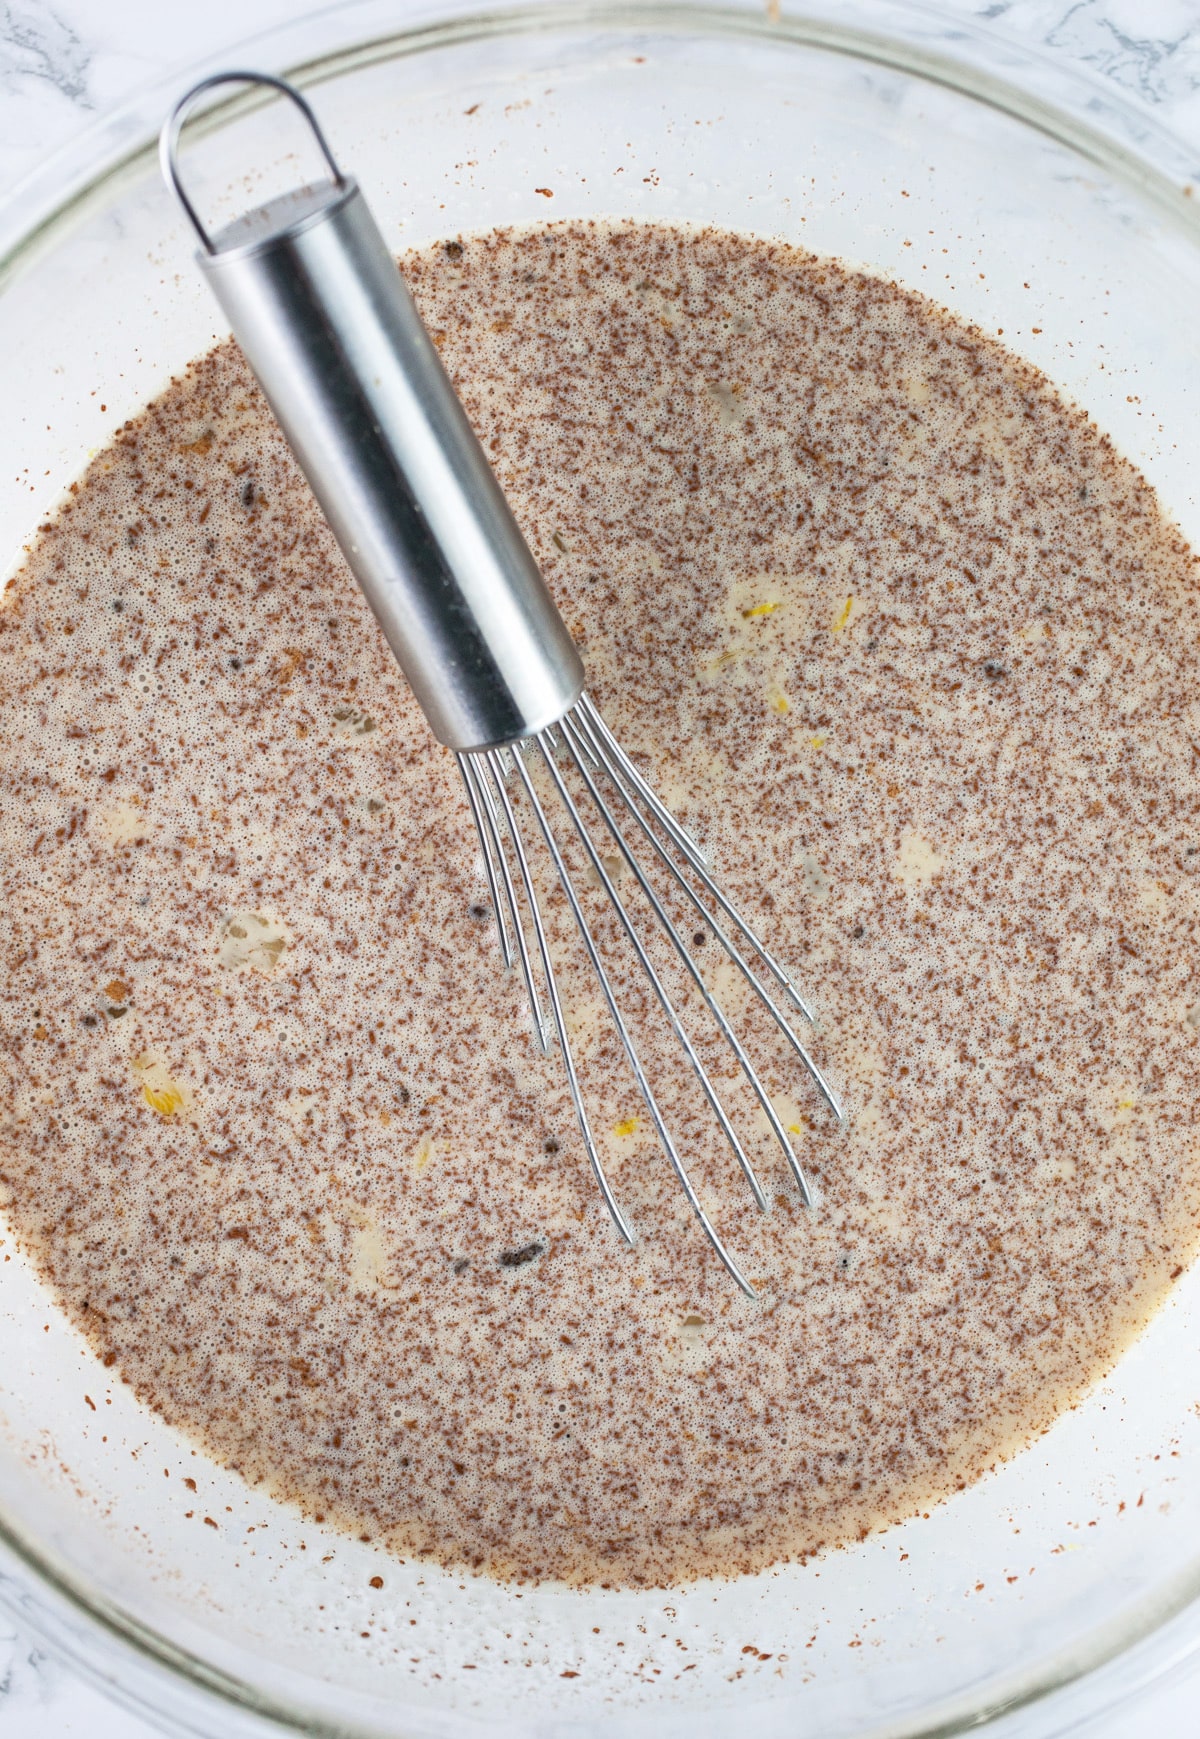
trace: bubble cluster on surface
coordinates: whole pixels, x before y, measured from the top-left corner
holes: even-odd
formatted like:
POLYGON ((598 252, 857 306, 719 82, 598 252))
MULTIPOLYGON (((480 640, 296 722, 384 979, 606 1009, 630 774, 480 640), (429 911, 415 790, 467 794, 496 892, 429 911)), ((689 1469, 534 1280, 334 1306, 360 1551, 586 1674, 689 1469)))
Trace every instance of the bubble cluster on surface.
POLYGON ((591 1179, 557 1056, 536 1053, 517 975, 501 976, 482 861, 451 757, 434 742, 234 346, 218 346, 112 440, 42 532, 0 609, 0 918, 8 995, 0 1071, 0 1191, 16 1233, 93 1345, 147 1403, 255 1485, 395 1550, 508 1576, 654 1585, 802 1557, 929 1506, 1028 1441, 1110 1365, 1193 1254, 1200 1214, 1194 1114, 1200 1077, 1193 951, 1200 906, 1200 613, 1195 561, 1137 473, 1032 369, 914 295, 780 245, 706 230, 570 223, 468 238, 405 258, 414 293, 582 652, 600 709, 821 1009, 816 1049, 852 1111, 838 1134, 692 915, 696 954, 747 1033, 816 1188, 807 1213, 762 1123, 751 1144, 774 1202, 760 1217, 626 957, 600 933, 703 1195, 762 1297, 744 1300, 713 1258, 661 1154, 557 899, 545 903, 595 1129, 638 1244, 620 1247, 591 1179))

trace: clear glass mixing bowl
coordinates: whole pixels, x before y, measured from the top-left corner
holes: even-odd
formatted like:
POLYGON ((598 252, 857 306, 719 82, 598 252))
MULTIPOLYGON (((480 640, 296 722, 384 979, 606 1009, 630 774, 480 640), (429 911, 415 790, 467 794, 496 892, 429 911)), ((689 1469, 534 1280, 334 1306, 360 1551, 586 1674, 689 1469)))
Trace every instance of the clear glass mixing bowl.
MULTIPOLYGON (((1192 1272, 1114 1374, 1034 1448, 934 1513, 802 1569, 651 1595, 505 1588, 382 1559, 251 1494, 142 1409, 75 1338, 5 1234, 0 1269, 0 1589, 29 1625, 124 1697, 205 1735, 294 1730, 343 1735, 686 1735, 876 1735, 952 1733, 1023 1706, 1022 1733, 1047 1732, 1138 1685, 1193 1649, 1200 1621, 1200 1272, 1192 1272)), ((1107 92, 930 7, 850 0, 776 23, 758 7, 579 6, 484 12, 445 1, 428 15, 374 1, 331 9, 224 58, 298 74, 397 247, 493 224, 597 213, 705 221, 788 237, 924 290, 1043 366, 1141 466, 1194 543, 1200 544, 1194 453, 1200 448, 1200 229, 1181 148, 1107 92)), ((12 556, 110 431, 217 335, 215 311, 147 145, 169 95, 158 89, 108 121, 0 208, 0 337, 6 414, 0 421, 0 558, 12 556)), ((232 105, 214 116, 194 157, 213 218, 301 171, 280 112, 232 105)))

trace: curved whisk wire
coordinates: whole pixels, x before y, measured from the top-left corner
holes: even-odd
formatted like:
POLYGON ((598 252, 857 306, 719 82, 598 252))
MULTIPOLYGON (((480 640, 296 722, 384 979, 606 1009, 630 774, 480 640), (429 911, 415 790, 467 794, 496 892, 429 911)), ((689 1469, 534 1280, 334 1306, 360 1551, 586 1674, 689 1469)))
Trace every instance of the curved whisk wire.
POLYGON ((518 817, 518 806, 527 812, 565 902, 660 1146, 716 1255, 745 1294, 754 1299, 756 1291, 720 1236, 693 1182, 651 1082, 584 906, 586 885, 599 889, 761 1210, 770 1203, 723 1099, 616 883, 628 871, 658 930, 707 1012, 783 1152, 805 1206, 812 1206, 813 1194, 789 1132, 737 1032, 637 852, 631 835, 649 850, 649 862, 698 917, 801 1062, 820 1099, 840 1122, 845 1115, 839 1099, 792 1024, 779 993, 811 1024, 813 1013, 789 976, 718 884, 698 848, 620 747, 586 692, 555 726, 508 748, 460 752, 458 759, 479 838, 505 966, 520 965, 538 1044, 557 1038, 589 1164, 618 1234, 629 1245, 635 1238, 604 1169, 586 1107, 556 976, 535 872, 518 817), (585 801, 616 848, 615 855, 599 848, 580 804, 585 801), (547 807, 551 800, 566 821, 561 840, 547 807), (583 876, 568 861, 582 854, 583 876), (544 1015, 539 977, 551 1014, 544 1015))

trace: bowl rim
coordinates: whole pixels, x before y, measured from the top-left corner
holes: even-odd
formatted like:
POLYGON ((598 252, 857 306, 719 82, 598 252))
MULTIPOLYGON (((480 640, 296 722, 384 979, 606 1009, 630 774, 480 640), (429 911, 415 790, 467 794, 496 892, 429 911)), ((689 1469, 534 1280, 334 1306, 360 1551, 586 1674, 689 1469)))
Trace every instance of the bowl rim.
MULTIPOLYGON (((316 11, 260 32, 153 81, 85 127, 0 195, 0 289, 100 198, 147 169, 157 150, 158 127, 174 96, 208 71, 263 54, 263 65, 307 90, 368 64, 430 52, 463 42, 556 29, 639 29, 670 34, 732 35, 797 47, 816 48, 885 67, 949 89, 1024 123, 1100 167, 1200 238, 1200 154, 1140 104, 1121 95, 1102 74, 1063 60, 936 0, 807 0, 804 12, 783 13, 777 0, 655 0, 526 0, 526 4, 487 6, 487 0, 329 0, 316 11), (890 33, 887 27, 916 24, 943 44, 935 47, 890 33), (992 69, 998 59, 1031 78, 1027 89, 992 69), (1061 106, 1066 95, 1074 95, 1083 113, 1061 106), (399 9, 413 20, 397 29, 393 15, 399 9), (875 27, 846 21, 858 12, 875 27), (322 34, 338 39, 335 46, 320 46, 322 34)), ((197 111, 189 126, 197 137, 270 100, 252 90, 228 94, 197 111)))
MULTIPOLYGON (((806 11, 783 14, 776 0, 538 0, 489 8, 484 0, 328 0, 318 10, 255 34, 149 83, 75 135, 0 196, 0 294, 72 226, 154 165, 159 121, 186 83, 231 63, 260 65, 308 90, 362 68, 473 42, 552 31, 729 37, 837 54, 938 85, 1036 130, 1095 166, 1150 205, 1200 248, 1200 161, 1187 142, 1096 73, 932 0, 807 0, 806 11)), ((195 1734, 281 1731, 326 1739, 373 1738, 379 1730, 329 1720, 258 1689, 169 1639, 47 1560, 27 1530, 0 1512, 0 1604, 106 1695, 151 1720, 167 1715, 195 1734), (107 1651, 102 1665, 88 1646, 100 1635, 107 1651), (12 1569, 33 1579, 32 1591, 12 1569)), ((1122 1702, 1200 1651, 1200 1556, 1135 1614, 1095 1625, 1086 1638, 975 1696, 957 1695, 932 1712, 873 1727, 870 1739, 946 1739, 1015 1714, 1125 1662, 1132 1667, 1117 1695, 1122 1702)), ((196 134, 220 130, 270 97, 240 90, 203 108, 190 125, 196 134)))

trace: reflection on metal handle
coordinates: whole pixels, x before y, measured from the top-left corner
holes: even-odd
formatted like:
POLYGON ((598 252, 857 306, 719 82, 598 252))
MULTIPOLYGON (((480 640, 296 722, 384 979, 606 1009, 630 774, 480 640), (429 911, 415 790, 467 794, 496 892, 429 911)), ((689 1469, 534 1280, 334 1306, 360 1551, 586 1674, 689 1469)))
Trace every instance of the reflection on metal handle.
POLYGON ((160 146, 165 177, 202 240, 199 262, 434 732, 442 742, 459 751, 496 746, 535 734, 563 716, 583 691, 582 662, 356 182, 342 174, 304 98, 285 82, 263 74, 231 73, 208 78, 181 98, 164 127, 160 146), (210 236, 181 186, 176 157, 181 127, 196 98, 226 81, 260 83, 282 91, 305 112, 331 172, 331 182, 275 198, 210 236))

